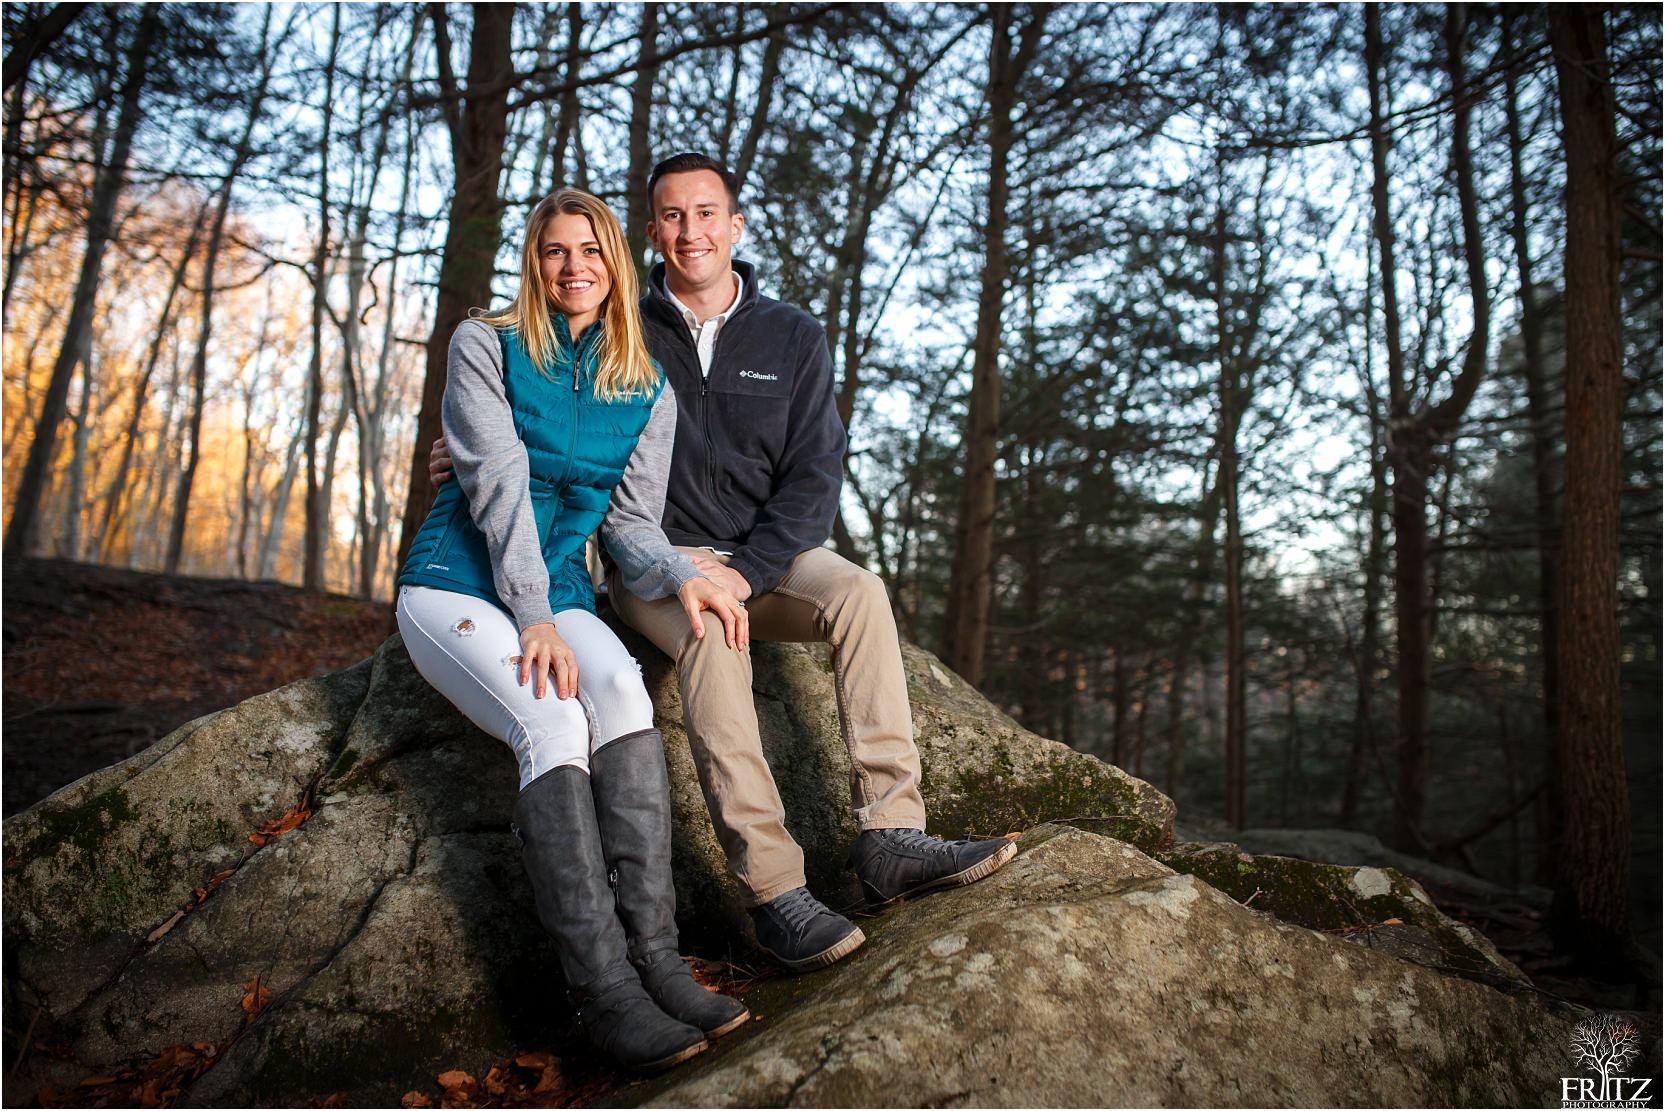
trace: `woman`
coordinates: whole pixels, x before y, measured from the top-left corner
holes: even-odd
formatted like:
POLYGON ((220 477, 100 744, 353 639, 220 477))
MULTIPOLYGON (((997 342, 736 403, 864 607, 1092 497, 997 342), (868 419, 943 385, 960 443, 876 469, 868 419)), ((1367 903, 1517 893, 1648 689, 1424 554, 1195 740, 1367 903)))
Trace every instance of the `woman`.
MULTIPOLYGON (((459 480, 443 486, 401 572, 397 618, 408 651, 421 674, 481 728, 511 745, 519 762, 520 788, 514 819, 541 920, 553 937, 583 1026, 593 1043, 626 1065, 652 1071, 684 1061, 749 1017, 741 1003, 698 986, 677 953, 671 873, 669 795, 661 740, 636 662, 595 612, 593 589, 584 562, 585 539, 598 527, 627 466, 667 465, 675 426, 674 400, 643 344, 635 272, 615 216, 590 194, 564 189, 538 203, 527 224, 519 292, 509 308, 462 323, 451 342, 442 420, 459 480)), ((624 568, 629 579, 677 593, 701 636, 704 608, 721 617, 730 649, 745 649, 746 613, 733 596, 704 577, 661 536, 641 567, 624 568)))

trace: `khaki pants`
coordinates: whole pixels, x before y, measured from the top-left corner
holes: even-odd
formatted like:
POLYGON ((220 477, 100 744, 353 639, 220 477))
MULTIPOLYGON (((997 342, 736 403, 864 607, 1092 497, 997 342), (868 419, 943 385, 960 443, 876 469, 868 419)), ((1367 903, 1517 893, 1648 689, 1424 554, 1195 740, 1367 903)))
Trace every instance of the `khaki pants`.
MULTIPOLYGON (((823 641, 830 644, 840 724, 850 756, 852 804, 861 828, 925 828, 924 805, 919 791, 920 771, 897 632, 883 581, 825 548, 802 552, 774 591, 747 600, 752 638, 776 641, 823 641)), ((686 727, 700 782, 719 840, 749 905, 761 905, 805 883, 802 851, 785 828, 783 805, 763 753, 753 696, 750 653, 733 651, 724 644, 722 623, 707 612, 705 638, 696 639, 676 597, 645 602, 624 590, 615 571, 609 582, 609 598, 617 613, 675 661, 679 675, 686 727)), ((700 549, 682 548, 683 553, 727 560, 700 549)))

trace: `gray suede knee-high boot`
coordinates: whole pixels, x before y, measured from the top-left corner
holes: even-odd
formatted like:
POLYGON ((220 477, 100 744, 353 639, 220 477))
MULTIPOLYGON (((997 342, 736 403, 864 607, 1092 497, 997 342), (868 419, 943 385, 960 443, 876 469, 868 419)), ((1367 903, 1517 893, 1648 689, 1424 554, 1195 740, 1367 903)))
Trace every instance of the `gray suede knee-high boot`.
POLYGON ((616 875, 619 916, 629 937, 629 955, 650 995, 667 1013, 716 1037, 741 1027, 750 1014, 738 1000, 706 989, 695 981, 679 955, 675 918, 675 897, 671 867, 671 823, 669 789, 661 736, 657 730, 647 730, 614 740, 598 748, 591 757, 591 783, 606 864, 616 875))
POLYGON ((523 846, 523 862, 534 889, 539 919, 555 940, 566 979, 579 1008, 578 1017, 591 1042, 626 1066, 651 1071, 672 1066, 703 1050, 708 1045, 701 1030, 668 1016, 649 996, 628 957, 624 933, 608 880, 589 777, 582 769, 562 765, 542 775, 521 792, 514 808, 514 823, 523 846))

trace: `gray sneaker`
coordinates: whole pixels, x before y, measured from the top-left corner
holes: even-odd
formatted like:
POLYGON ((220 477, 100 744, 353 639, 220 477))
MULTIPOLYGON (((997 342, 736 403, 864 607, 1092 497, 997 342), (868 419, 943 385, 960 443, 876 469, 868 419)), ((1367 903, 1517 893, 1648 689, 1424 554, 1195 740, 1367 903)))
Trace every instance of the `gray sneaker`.
POLYGON ((1012 859, 1017 851, 1016 843, 999 838, 979 841, 946 841, 913 829, 874 829, 861 832, 849 852, 849 867, 856 873, 870 902, 882 905, 947 887, 966 885, 990 875, 1012 859))
POLYGON ((759 946, 779 963, 792 970, 804 970, 826 966, 851 953, 866 941, 863 932, 846 918, 829 909, 812 895, 806 887, 798 887, 750 911, 759 946))

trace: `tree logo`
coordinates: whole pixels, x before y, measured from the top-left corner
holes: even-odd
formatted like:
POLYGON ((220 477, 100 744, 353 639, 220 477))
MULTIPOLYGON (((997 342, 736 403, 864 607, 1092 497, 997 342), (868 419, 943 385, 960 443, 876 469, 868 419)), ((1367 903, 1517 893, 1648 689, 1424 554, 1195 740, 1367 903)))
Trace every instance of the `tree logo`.
POLYGON ((1651 1079, 1626 1076, 1625 1067, 1641 1053, 1640 1032, 1633 1022, 1613 1014, 1599 1014, 1586 1019, 1575 1028, 1569 1043, 1574 1062, 1595 1076, 1562 1077, 1562 1108, 1646 1107, 1650 1100, 1651 1079))

